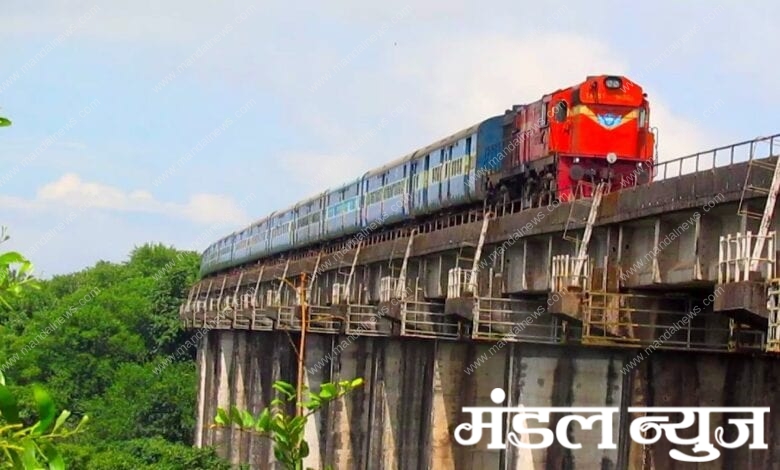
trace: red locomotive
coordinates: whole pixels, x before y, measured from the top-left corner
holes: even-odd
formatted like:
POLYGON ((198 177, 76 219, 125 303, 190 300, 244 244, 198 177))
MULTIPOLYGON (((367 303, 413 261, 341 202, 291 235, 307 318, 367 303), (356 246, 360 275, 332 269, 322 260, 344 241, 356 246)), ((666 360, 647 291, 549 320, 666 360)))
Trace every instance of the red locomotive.
MULTIPOLYGON (((510 190, 512 197, 533 198, 544 194, 555 195, 559 199, 571 198, 580 181, 591 183, 610 182, 612 189, 647 181, 651 176, 656 139, 649 125, 649 104, 641 87, 625 77, 601 75, 588 77, 583 83, 554 92, 531 104, 515 106, 504 115, 504 147, 507 154, 502 163, 500 182, 510 190)), ((592 185, 583 185, 583 195, 587 196, 592 185)))

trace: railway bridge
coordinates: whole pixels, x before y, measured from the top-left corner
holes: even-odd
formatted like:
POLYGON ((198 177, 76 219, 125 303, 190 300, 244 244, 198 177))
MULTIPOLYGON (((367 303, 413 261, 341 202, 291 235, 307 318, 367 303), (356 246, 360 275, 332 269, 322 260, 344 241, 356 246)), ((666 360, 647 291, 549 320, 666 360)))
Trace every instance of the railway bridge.
MULTIPOLYGON (((618 190, 597 186, 585 191, 590 197, 566 202, 532 206, 510 201, 491 208, 442 216, 438 219, 359 234, 319 250, 299 252, 204 278, 194 285, 179 315, 198 341, 199 395, 196 446, 213 445, 230 460, 267 468, 273 454, 267 441, 234 431, 208 429, 218 407, 236 406, 257 412, 271 402, 274 380, 297 381, 299 337, 304 334, 303 375, 306 386, 363 376, 365 387, 331 405, 309 423, 310 467, 326 463, 345 469, 646 469, 709 468, 780 469, 780 425, 771 412, 765 425, 768 450, 723 449, 720 460, 699 465, 674 461, 668 454, 675 446, 664 440, 645 446, 630 441, 630 406, 780 406, 780 276, 778 272, 776 198, 780 184, 780 135, 718 148, 656 165, 653 183, 618 190), (469 420, 463 406, 493 406, 489 396, 496 387, 506 391, 505 406, 620 407, 613 423, 618 449, 598 449, 600 427, 588 432, 572 425, 569 438, 584 447, 574 450, 555 444, 546 449, 487 449, 487 434, 477 446, 463 447, 454 440, 454 427, 469 420)), ((712 414, 711 427, 724 425, 723 415, 712 414)))

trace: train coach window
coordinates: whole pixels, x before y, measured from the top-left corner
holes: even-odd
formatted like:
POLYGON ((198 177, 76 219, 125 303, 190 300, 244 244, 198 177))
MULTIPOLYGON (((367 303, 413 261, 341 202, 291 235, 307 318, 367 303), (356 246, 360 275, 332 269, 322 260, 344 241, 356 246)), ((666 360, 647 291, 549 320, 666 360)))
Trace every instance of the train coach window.
POLYGON ((560 100, 556 105, 554 111, 554 115, 557 122, 565 122, 568 112, 568 106, 566 101, 560 100))
POLYGON ((465 142, 465 153, 466 155, 470 155, 471 153, 471 137, 468 137, 465 142))

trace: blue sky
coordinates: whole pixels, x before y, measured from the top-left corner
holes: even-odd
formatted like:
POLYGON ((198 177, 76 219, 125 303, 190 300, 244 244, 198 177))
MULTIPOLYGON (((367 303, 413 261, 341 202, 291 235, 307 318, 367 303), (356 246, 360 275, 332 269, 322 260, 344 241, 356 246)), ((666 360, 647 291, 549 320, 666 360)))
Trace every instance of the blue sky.
POLYGON ((779 131, 777 81, 780 51, 771 19, 780 16, 780 7, 771 2, 660 1, 642 4, 599 0, 558 3, 503 1, 488 4, 445 0, 371 3, 342 0, 328 2, 168 1, 38 1, 6 0, 0 20, 0 34, 6 46, 0 58, 0 114, 14 120, 13 127, 0 129, 0 224, 10 227, 12 238, 4 247, 27 253, 44 276, 82 269, 100 259, 123 261, 133 246, 155 241, 201 251, 209 241, 276 210, 518 104, 582 80, 588 74, 621 73, 645 87, 651 101, 652 124, 659 126, 661 160, 740 140, 779 131), (194 147, 222 125, 220 132, 198 148, 194 147))

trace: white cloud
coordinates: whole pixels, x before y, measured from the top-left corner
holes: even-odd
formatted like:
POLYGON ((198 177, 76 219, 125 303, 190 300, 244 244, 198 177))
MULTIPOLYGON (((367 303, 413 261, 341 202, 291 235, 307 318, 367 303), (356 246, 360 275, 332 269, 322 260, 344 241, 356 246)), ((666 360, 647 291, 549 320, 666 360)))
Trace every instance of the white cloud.
POLYGON ((113 186, 82 180, 80 176, 74 173, 67 173, 58 179, 39 188, 34 199, 28 199, 0 195, 0 205, 13 209, 43 211, 66 207, 76 207, 86 209, 98 209, 122 212, 131 212, 168 215, 174 217, 186 219, 201 224, 232 224, 239 225, 246 222, 248 218, 242 206, 238 204, 230 197, 217 194, 193 194, 186 203, 181 203, 158 201, 149 191, 139 190, 127 192, 113 186))
MULTIPOLYGON (((665 103, 654 100, 651 104, 651 124, 659 129, 658 142, 658 161, 662 162, 672 160, 727 143, 719 141, 717 137, 696 119, 688 119, 675 113, 665 103)), ((704 120, 707 116, 702 116, 698 119, 704 120)))
POLYGON ((196 223, 207 224, 223 223, 228 224, 242 224, 249 223, 249 219, 242 207, 238 204, 229 196, 213 194, 196 194, 191 196, 187 204, 181 206, 173 205, 173 211, 181 211, 181 214, 196 223))
POLYGON ((306 153, 298 153, 286 156, 283 160, 283 168, 288 174, 290 179, 299 185, 305 193, 300 199, 307 198, 323 191, 340 186, 360 176, 373 167, 377 165, 368 160, 355 155, 343 154, 337 155, 306 153))
POLYGON ((607 45, 595 39, 571 34, 549 33, 537 33, 532 36, 518 37, 504 35, 462 36, 446 37, 423 44, 417 44, 410 53, 395 57, 389 71, 396 79, 418 88, 420 97, 413 105, 418 108, 408 114, 420 117, 422 125, 432 133, 431 141, 494 115, 501 114, 512 105, 532 102, 553 91, 582 81, 588 75, 625 72, 628 67, 607 45))
POLYGON ((107 2, 89 0, 61 2, 43 0, 37 13, 31 15, 29 8, 9 6, 0 21, 3 34, 43 34, 56 36, 70 29, 74 37, 96 37, 106 40, 165 42, 185 42, 195 40, 214 30, 215 22, 230 21, 238 8, 233 9, 223 4, 213 4, 209 2, 193 2, 181 0, 171 0, 162 5, 152 1, 140 1, 118 0, 107 2))
MULTIPOLYGON (((427 38, 400 53, 391 50, 376 75, 387 77, 378 94, 375 80, 349 79, 349 74, 367 75, 354 64, 354 70, 343 70, 337 80, 328 82, 332 98, 318 96, 319 109, 332 109, 331 105, 322 105, 329 99, 337 100, 341 116, 349 116, 340 122, 310 106, 303 107, 302 121, 332 143, 316 153, 292 152, 284 160, 289 179, 305 185, 311 194, 346 182, 368 169, 374 168, 452 133, 495 115, 499 115, 514 104, 530 103, 553 91, 582 82, 586 76, 607 73, 624 74, 642 85, 642 77, 633 75, 629 63, 615 50, 603 41, 582 35, 547 31, 525 36, 492 34, 476 35, 455 35, 427 38), (409 102, 406 110, 377 132, 371 140, 355 149, 348 149, 350 141, 387 116, 387 111, 402 102, 409 102), (376 123, 366 122, 366 116, 372 116, 376 123)), ((651 104, 651 124, 660 128, 659 151, 662 160, 669 160, 719 144, 705 114, 685 116, 673 111, 661 92, 647 90, 651 104)), ((722 110, 709 109, 713 115, 722 110)))

